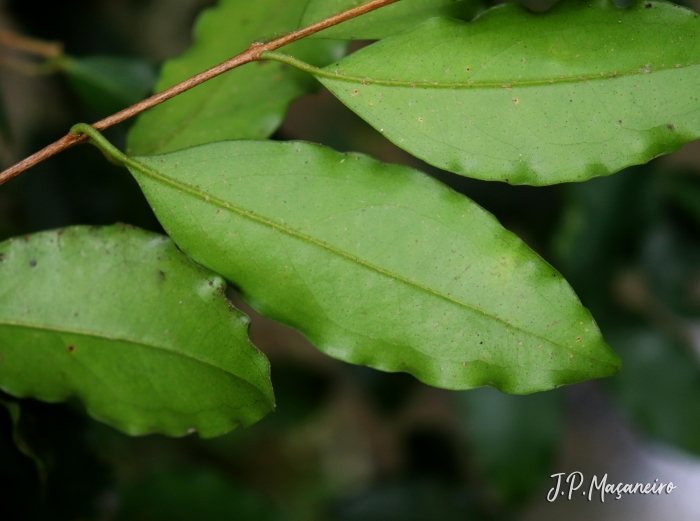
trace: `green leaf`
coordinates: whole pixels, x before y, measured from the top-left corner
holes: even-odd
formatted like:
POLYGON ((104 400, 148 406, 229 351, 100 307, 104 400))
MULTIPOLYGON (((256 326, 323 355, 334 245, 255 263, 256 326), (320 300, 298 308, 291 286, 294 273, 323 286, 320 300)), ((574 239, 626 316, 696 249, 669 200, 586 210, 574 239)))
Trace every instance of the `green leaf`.
POLYGON ((650 436, 671 443, 696 454, 700 454, 700 366, 691 345, 682 345, 665 335, 646 328, 626 328, 611 333, 611 344, 618 349, 625 364, 625 371, 608 382, 626 416, 650 436))
POLYGON ((217 143, 161 156, 123 159, 138 181, 162 224, 178 245, 195 260, 235 282, 245 298, 259 313, 299 329, 322 351, 338 359, 387 371, 407 371, 430 385, 460 390, 489 384, 510 393, 526 393, 616 373, 619 360, 604 342, 594 321, 559 274, 482 208, 427 176, 404 166, 386 165, 357 154, 344 154, 313 144, 245 141, 217 143))
MULTIPOLYGON (((131 153, 138 155, 170 152, 196 145, 231 139, 259 139, 269 137, 282 123, 287 107, 292 100, 319 87, 309 75, 277 63, 259 62, 246 65, 228 72, 149 110, 140 117, 128 135, 128 146, 131 153)), ((291 32, 297 28, 307 0, 269 0, 258 2, 246 0, 221 0, 216 8, 205 11, 197 22, 194 45, 182 56, 165 63, 156 90, 161 91, 232 57, 243 51, 257 38, 282 32, 291 32)), ((312 40, 304 40, 284 48, 292 54, 308 62, 320 65, 339 59, 345 51, 346 44, 342 42, 312 40)))
MULTIPOLYGON (((445 16, 466 20, 473 18, 480 4, 475 0, 403 0, 399 2, 370 12, 317 33, 311 37, 349 39, 380 39, 397 34, 413 27, 432 17, 445 16)), ((370 0, 310 0, 299 27, 305 27, 339 13, 366 3, 370 0)))
POLYGON ((0 388, 13 395, 57 403, 73 395, 83 400, 90 415, 133 435, 157 432, 177 436, 196 430, 204 437, 220 435, 240 424, 250 425, 274 408, 267 359, 247 341, 248 318, 228 304, 223 294, 225 283, 220 277, 194 264, 166 237, 123 226, 99 228, 76 227, 42 233, 0 243, 0 388))
POLYGON ((62 66, 62 70, 73 87, 88 104, 101 113, 110 114, 118 111, 136 103, 147 97, 152 91, 156 81, 156 73, 152 65, 147 62, 135 59, 107 56, 93 56, 82 58, 67 58, 62 66))
POLYGON ((696 13, 671 3, 639 2, 626 9, 618 8, 609 0, 574 0, 562 2, 544 14, 531 13, 516 3, 494 7, 470 23, 449 19, 434 19, 414 29, 371 45, 320 71, 310 69, 339 99, 396 144, 432 165, 470 177, 520 184, 545 185, 605 175, 678 149, 681 145, 700 136, 700 97, 696 89, 700 78, 700 21, 696 13))
POLYGON ((499 497, 510 504, 521 503, 531 498, 541 487, 544 479, 551 474, 550 469, 554 461, 563 431, 563 413, 561 396, 556 391, 525 396, 507 396, 487 388, 459 394, 458 402, 463 412, 464 431, 472 450, 472 455, 488 484, 495 487, 499 497))

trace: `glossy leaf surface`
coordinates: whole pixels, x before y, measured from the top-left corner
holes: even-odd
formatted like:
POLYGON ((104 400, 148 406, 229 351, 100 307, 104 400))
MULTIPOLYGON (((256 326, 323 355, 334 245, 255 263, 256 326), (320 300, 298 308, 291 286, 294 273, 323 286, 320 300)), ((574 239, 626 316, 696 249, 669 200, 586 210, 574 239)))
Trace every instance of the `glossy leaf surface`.
MULTIPOLYGON (((469 20, 476 14, 478 2, 474 0, 401 0, 400 2, 386 6, 351 20, 347 21, 315 34, 313 37, 347 39, 364 39, 369 40, 380 39, 391 36, 412 28, 433 17, 442 16, 452 17, 464 20, 469 20)), ((364 4, 368 1, 354 0, 310 0, 304 14, 300 27, 304 27, 344 11, 364 4)))
MULTIPOLYGON (((141 116, 129 134, 128 144, 130 152, 138 155, 170 152, 196 145, 230 139, 260 139, 270 136, 282 122, 287 106, 292 100, 317 88, 317 83, 305 73, 277 63, 259 62, 248 64, 228 72, 149 110, 141 116)), ((205 11, 199 18, 195 31, 195 43, 184 55, 165 63, 156 90, 160 91, 189 78, 242 52, 257 39, 292 31, 298 27, 306 2, 302 0, 268 0, 260 2, 245 0, 221 0, 216 8, 205 11)), ((324 65, 342 56, 346 43, 330 41, 305 40, 284 48, 292 54, 310 63, 324 65)))
POLYGON ((378 42, 317 73, 320 80, 343 102, 399 146, 431 164, 462 175, 517 184, 545 185, 605 175, 678 149, 683 143, 700 137, 700 97, 696 88, 700 79, 700 21, 694 12, 670 3, 648 2, 621 9, 608 0, 584 1, 564 1, 542 15, 533 13, 514 3, 494 7, 470 23, 449 19, 433 19, 413 30, 378 42))
POLYGON ((166 155, 126 160, 166 230, 189 256, 233 281, 252 306, 266 316, 300 329, 321 351, 342 360, 387 371, 405 371, 432 385, 455 390, 490 385, 510 393, 527 393, 617 372, 619 360, 604 342, 592 318, 560 275, 483 209, 424 174, 402 166, 385 165, 363 155, 338 153, 315 144, 247 141, 216 143, 166 155))
POLYGON ((182 435, 197 430, 203 438, 223 434, 239 424, 250 425, 274 408, 267 360, 247 339, 248 318, 228 305, 223 294, 225 283, 220 277, 194 264, 165 237, 124 226, 98 228, 79 227, 47 232, 0 243, 0 388, 13 395, 55 402, 78 396, 92 416, 131 434, 159 433, 182 435))

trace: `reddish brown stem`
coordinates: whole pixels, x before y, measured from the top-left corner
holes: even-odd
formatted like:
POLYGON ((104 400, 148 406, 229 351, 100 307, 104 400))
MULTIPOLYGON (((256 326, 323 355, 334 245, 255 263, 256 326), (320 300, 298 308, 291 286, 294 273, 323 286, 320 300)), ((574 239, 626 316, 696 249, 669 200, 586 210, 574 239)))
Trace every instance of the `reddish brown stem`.
MULTIPOLYGON (((360 6, 328 18, 324 20, 266 43, 254 43, 242 53, 226 61, 140 102, 93 124, 94 129, 101 131, 124 121, 144 111, 215 77, 230 70, 250 62, 260 60, 260 54, 266 51, 272 51, 330 27, 401 0, 373 0, 360 6)), ((68 148, 86 142, 88 138, 87 134, 74 135, 70 133, 59 140, 13 166, 0 173, 0 184, 4 183, 37 164, 68 148)))

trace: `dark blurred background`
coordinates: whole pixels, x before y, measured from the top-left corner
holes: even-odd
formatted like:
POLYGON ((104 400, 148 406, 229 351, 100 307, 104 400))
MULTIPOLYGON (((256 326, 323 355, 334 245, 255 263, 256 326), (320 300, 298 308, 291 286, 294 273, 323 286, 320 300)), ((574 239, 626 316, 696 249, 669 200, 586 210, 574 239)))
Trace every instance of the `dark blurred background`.
MULTIPOLYGON (((295 101, 275 139, 304 139, 418 168, 478 202, 565 275, 623 360, 623 371, 616 377, 523 397, 503 395, 489 388, 456 393, 427 387, 406 374, 387 374, 333 360, 319 353, 296 332, 258 316, 232 293, 235 303, 252 317, 252 340, 270 359, 278 409, 258 424, 212 440, 153 436, 132 439, 87 417, 79 403, 47 404, 0 394, 0 518, 4 520, 327 520, 331 521, 604 520, 700 520, 700 143, 691 143, 678 152, 605 178, 545 188, 516 187, 467 179, 432 168, 395 147, 325 91, 295 101), (678 487, 671 495, 607 497, 604 504, 579 497, 547 503, 552 473, 577 471, 615 482, 672 482, 678 487)), ((0 28, 42 40, 58 42, 85 67, 104 66, 95 56, 117 57, 130 87, 105 98, 76 74, 50 74, 17 64, 18 57, 0 47, 0 166, 6 167, 62 136, 76 122, 96 120, 151 90, 160 63, 189 47, 193 20, 212 0, 0 0, 0 28)), ((156 231, 162 230, 128 171, 110 164, 92 146, 67 150, 0 188, 0 239, 68 225, 125 222, 156 231)), ((108 138, 123 149, 128 123, 107 131, 108 138)))

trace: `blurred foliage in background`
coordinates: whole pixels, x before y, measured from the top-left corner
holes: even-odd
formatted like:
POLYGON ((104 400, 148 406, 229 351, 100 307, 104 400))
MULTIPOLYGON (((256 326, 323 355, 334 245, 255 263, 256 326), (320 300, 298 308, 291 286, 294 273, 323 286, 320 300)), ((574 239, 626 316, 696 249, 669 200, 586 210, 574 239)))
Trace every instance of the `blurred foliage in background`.
MULTIPOLYGON (((384 161, 407 164, 427 172, 485 207, 565 275, 623 360, 623 371, 615 378, 529 396, 507 396, 491 389, 456 393, 427 387, 405 374, 387 374, 342 363, 320 355, 297 333, 259 317, 239 300, 235 303, 253 317, 252 340, 270 358, 278 411, 254 426, 217 439, 148 437, 130 438, 87 418, 79 404, 50 405, 0 394, 0 518, 8 520, 290 520, 385 521, 501 520, 523 516, 544 500, 550 473, 568 471, 560 463, 587 461, 591 448, 574 443, 587 435, 574 420, 582 403, 616 417, 605 429, 633 428, 642 438, 664 442, 692 454, 700 454, 700 367, 698 363, 700 296, 700 145, 692 144, 672 156, 585 183, 534 189, 472 180, 433 169, 397 148, 325 92, 295 102, 275 139, 301 139, 326 144, 340 151, 363 151, 384 161)), ((193 19, 214 0, 7 0, 0 3, 0 26, 38 39, 61 42, 72 59, 56 65, 56 74, 36 76, 7 65, 4 49, 0 78, 2 105, 1 159, 3 168, 61 136, 74 122, 95 120, 144 97, 154 85, 158 63, 188 48, 193 19)), ((93 147, 83 147, 65 152, 0 188, 0 239, 70 225, 124 222, 155 231, 162 230, 128 171, 110 164, 93 147)), ((107 138, 123 148, 127 124, 107 131, 107 138)))

